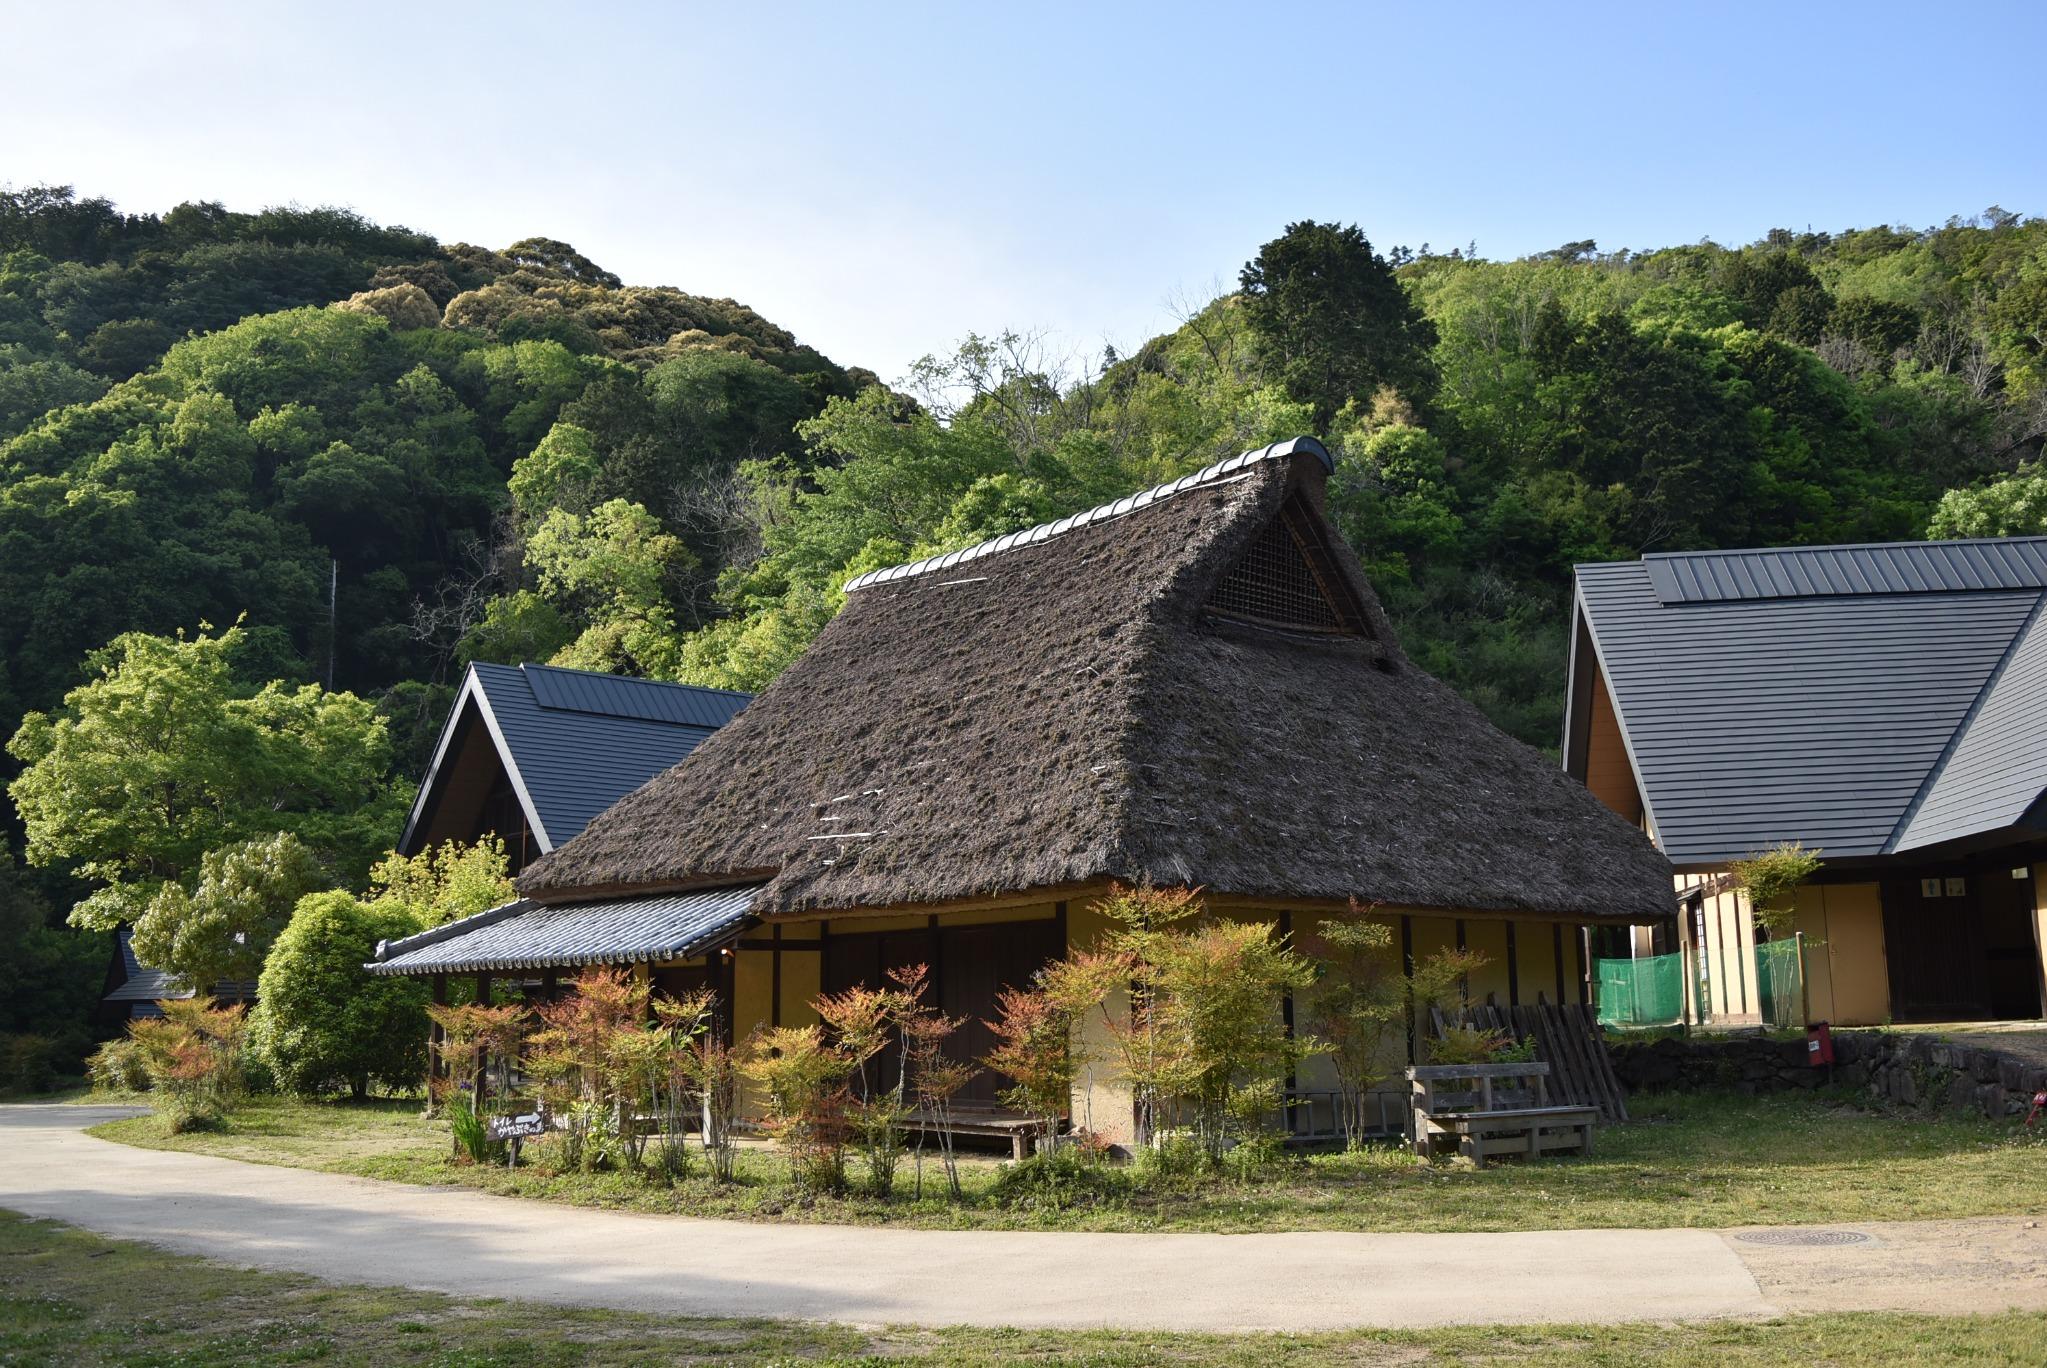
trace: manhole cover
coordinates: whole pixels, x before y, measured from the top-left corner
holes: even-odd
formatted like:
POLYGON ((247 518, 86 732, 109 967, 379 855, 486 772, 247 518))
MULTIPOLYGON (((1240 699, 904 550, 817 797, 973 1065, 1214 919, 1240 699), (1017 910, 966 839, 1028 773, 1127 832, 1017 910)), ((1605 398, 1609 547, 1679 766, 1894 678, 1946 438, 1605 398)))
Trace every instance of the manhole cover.
POLYGON ((1840 1246, 1873 1243, 1875 1238, 1862 1232, 1838 1230, 1781 1229, 1746 1232, 1734 1236, 1738 1241, 1757 1245, 1814 1247, 1840 1246))

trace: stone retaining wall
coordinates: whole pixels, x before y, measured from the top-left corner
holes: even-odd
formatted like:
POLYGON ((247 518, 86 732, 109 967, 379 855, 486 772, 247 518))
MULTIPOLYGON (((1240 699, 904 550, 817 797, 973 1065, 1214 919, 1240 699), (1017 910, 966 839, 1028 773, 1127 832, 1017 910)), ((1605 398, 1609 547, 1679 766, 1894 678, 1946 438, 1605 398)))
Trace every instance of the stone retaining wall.
MULTIPOLYGON (((1995 1118, 2025 1115, 2036 1093, 2047 1090, 2047 1069, 1981 1047, 1890 1031, 1860 1030, 1835 1033, 1834 1083, 1866 1090, 1871 1097, 1899 1105, 1972 1113, 1995 1118)), ((1806 1041, 1740 1037, 1693 1036, 1634 1043, 1608 1039, 1615 1073, 1630 1091, 1729 1089, 1750 1094, 1816 1088, 1828 1082, 1828 1069, 1809 1065, 1806 1041)))

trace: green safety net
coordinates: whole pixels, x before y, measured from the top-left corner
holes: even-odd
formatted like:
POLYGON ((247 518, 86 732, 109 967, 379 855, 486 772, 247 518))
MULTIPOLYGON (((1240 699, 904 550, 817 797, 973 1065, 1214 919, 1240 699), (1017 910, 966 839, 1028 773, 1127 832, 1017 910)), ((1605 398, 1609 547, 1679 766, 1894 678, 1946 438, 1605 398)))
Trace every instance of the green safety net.
POLYGON ((1760 1014, 1767 1025, 1777 1029, 1791 1029, 1804 1027, 1802 968, 1798 943, 1794 938, 1756 945, 1756 975, 1760 1014))
POLYGON ((1669 1025, 1682 1021, 1684 1006, 1682 955, 1667 955, 1626 959, 1602 959, 1595 962, 1599 987, 1598 1018, 1603 1025, 1622 1028, 1669 1025))

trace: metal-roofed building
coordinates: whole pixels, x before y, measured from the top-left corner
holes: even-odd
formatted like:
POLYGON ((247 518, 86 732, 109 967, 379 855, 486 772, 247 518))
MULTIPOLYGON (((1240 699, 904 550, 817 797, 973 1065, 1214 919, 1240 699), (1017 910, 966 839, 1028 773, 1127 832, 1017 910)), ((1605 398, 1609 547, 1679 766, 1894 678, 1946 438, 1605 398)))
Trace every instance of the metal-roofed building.
POLYGON ((572 838, 598 813, 682 759, 747 705, 750 694, 530 664, 514 667, 480 663, 469 666, 396 849, 410 855, 448 838, 468 842, 490 833, 503 839, 514 872, 572 838))
POLYGON ((1742 1021, 1755 1015, 1754 916, 1721 876, 1735 859, 1790 841, 1819 849, 1825 865, 1799 896, 1795 922, 1815 947, 1806 960, 1815 1016, 1842 1022, 2030 1017, 2042 1014, 2041 909, 2047 902, 2047 537, 1680 553, 1578 567, 1564 750, 1566 769, 1623 816, 1641 823, 1672 860, 1689 907, 1670 945, 1689 955, 1688 994, 1711 1016, 1742 1021))

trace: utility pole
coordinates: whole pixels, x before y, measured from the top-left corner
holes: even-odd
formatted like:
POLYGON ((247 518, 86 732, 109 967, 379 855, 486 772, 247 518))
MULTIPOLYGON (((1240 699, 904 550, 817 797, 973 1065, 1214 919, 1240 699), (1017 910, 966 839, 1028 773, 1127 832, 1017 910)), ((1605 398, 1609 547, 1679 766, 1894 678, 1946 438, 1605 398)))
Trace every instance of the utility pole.
POLYGON ((330 557, 329 636, 329 658, 326 676, 326 689, 331 693, 334 686, 335 664, 338 645, 337 630, 338 560, 330 557))

